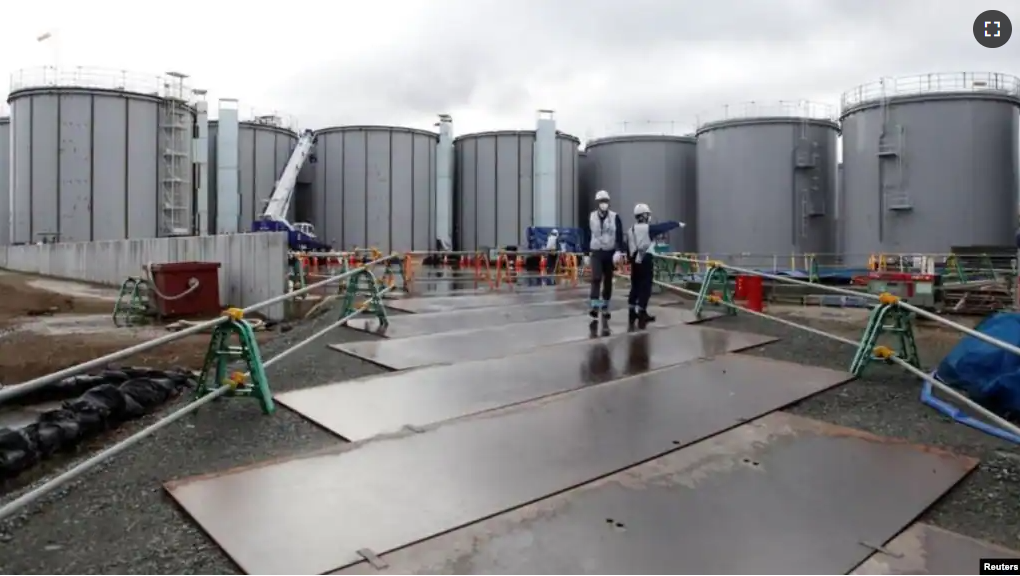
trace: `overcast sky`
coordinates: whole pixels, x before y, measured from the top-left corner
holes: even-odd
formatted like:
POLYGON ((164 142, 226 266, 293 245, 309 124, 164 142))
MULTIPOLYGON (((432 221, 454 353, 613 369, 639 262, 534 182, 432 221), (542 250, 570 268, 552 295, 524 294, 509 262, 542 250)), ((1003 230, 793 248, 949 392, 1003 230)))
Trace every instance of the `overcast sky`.
MULTIPOLYGON (((0 24, 0 73, 5 78, 18 69, 45 66, 126 69, 144 76, 174 69, 191 74, 193 85, 210 90, 209 98, 239 98, 242 108, 277 110, 297 118, 303 128, 348 124, 398 124, 429 128, 439 112, 453 114, 456 133, 533 127, 536 108, 555 109, 560 129, 584 138, 622 130, 637 131, 648 121, 652 131, 687 131, 699 113, 711 113, 727 103, 811 100, 838 106, 841 92, 881 77, 957 71, 993 71, 1020 75, 1020 36, 998 50, 979 47, 972 34, 973 21, 986 6, 963 0, 507 0, 349 0, 274 3, 180 0, 161 3, 40 0, 12 3, 0 24), (40 43, 35 39, 48 31, 53 37, 40 43), (204 15, 189 23, 190 14, 204 15)), ((1013 0, 995 6, 1020 23, 1020 2, 1013 0)))

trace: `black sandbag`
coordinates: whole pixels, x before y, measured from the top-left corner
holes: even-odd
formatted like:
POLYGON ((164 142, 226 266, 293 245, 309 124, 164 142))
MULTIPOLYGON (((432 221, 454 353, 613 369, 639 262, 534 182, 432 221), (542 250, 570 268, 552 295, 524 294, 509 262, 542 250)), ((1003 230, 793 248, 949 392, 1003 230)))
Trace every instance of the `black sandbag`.
MULTIPOLYGON (((73 400, 65 401, 61 408, 42 412, 36 422, 17 430, 0 427, 0 479, 14 477, 41 460, 61 451, 73 450, 85 439, 151 412, 186 389, 196 384, 190 371, 178 369, 167 371, 136 367, 128 367, 105 371, 92 378, 106 377, 73 400)), ((78 382, 97 382, 78 377, 78 382)))

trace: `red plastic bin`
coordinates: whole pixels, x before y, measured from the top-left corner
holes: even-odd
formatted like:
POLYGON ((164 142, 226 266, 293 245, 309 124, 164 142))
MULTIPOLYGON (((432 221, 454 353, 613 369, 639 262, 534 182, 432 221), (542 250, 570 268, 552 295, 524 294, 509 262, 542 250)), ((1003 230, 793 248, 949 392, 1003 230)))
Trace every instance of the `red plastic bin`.
POLYGON ((210 317, 218 315, 221 310, 219 296, 218 272, 221 264, 217 262, 178 262, 152 265, 150 269, 153 283, 156 289, 150 296, 159 315, 164 318, 191 317, 203 316, 210 317), (187 291, 197 281, 198 286, 181 298, 174 298, 187 291))

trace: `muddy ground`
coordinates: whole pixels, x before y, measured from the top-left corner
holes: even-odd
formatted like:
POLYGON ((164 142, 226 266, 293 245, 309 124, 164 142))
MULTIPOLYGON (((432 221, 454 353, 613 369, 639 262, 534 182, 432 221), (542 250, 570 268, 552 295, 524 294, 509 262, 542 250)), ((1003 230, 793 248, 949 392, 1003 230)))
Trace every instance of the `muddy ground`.
MULTIPOLYGON (((113 325, 112 314, 117 294, 116 289, 0 271, 0 384, 15 384, 108 354, 167 333, 164 326, 146 326, 134 328, 118 328, 113 325)), ((195 370, 200 369, 209 340, 208 336, 199 334, 125 359, 121 364, 161 368, 182 367, 195 370)))

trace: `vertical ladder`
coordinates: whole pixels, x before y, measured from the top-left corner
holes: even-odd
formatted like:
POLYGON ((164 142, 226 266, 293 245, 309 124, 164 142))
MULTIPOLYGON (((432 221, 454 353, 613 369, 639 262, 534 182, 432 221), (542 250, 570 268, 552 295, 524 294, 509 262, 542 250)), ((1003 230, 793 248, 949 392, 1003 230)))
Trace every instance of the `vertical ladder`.
MULTIPOLYGON (((800 124, 794 147, 794 193, 799 201, 800 219, 799 240, 807 240, 809 235, 811 218, 823 215, 825 211, 824 200, 820 197, 819 176, 819 157, 818 142, 809 139, 809 120, 806 116, 800 124)), ((795 244, 797 239, 795 234, 795 244)))
POLYGON ((192 125, 190 113, 184 94, 184 74, 168 73, 168 79, 165 85, 166 91, 161 105, 160 126, 161 156, 163 166, 160 184, 161 236, 175 236, 191 234, 192 226, 190 215, 192 206, 190 188, 190 154, 192 125))
POLYGON ((880 103, 882 124, 877 148, 880 193, 884 209, 894 211, 912 210, 911 200, 905 186, 903 153, 905 149, 905 128, 901 125, 892 122, 889 101, 889 92, 895 93, 895 88, 889 84, 894 81, 883 79, 883 93, 880 103))

